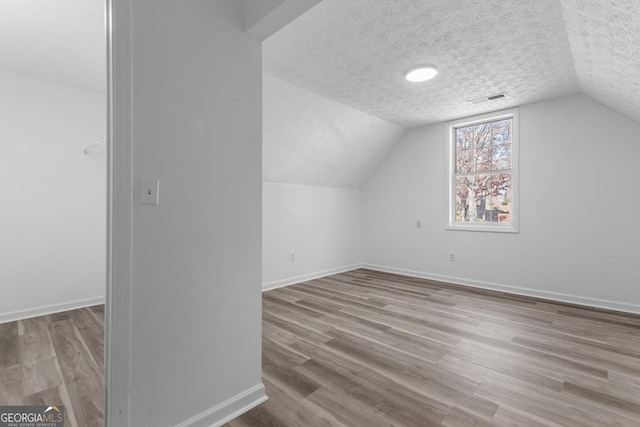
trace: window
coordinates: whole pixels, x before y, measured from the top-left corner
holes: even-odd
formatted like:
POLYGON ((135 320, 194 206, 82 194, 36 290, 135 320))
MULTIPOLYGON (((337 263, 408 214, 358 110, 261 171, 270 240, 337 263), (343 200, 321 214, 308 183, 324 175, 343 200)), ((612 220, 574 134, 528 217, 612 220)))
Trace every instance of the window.
POLYGON ((455 121, 448 124, 448 180, 449 184, 448 199, 448 222, 447 229, 458 230, 517 232, 517 198, 518 194, 517 177, 518 110, 511 110, 473 118, 455 121))

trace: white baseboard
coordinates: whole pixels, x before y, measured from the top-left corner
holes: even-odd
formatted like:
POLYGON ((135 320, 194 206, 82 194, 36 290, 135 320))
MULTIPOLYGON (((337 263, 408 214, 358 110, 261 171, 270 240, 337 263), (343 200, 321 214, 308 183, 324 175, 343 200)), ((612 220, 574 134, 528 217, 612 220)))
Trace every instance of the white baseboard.
POLYGON ((251 388, 240 393, 221 403, 200 413, 177 425, 176 427, 218 427, 232 420, 269 399, 265 393, 265 389, 262 383, 251 388))
POLYGON ((429 273, 398 268, 365 263, 361 267, 373 270, 426 279, 459 285, 491 290, 513 294, 538 298, 611 310, 625 312, 635 314, 640 314, 640 305, 608 300, 547 291, 495 283, 429 273))
POLYGON ((362 264, 354 264, 330 269, 289 278, 271 282, 263 283, 262 288, 265 291, 287 286, 302 282, 349 271, 360 268, 362 268, 362 264))
POLYGON ((87 307, 95 305, 105 304, 105 296, 101 297, 97 297, 44 306, 20 310, 0 314, 0 323, 2 323, 19 320, 66 311, 76 309, 87 307))

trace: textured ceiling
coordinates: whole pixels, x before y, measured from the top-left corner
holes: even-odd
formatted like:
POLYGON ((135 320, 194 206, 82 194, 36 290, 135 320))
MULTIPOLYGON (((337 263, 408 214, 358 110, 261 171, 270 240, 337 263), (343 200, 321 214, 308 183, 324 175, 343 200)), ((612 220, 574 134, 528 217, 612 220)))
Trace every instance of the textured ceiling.
POLYGON ((336 187, 359 188, 390 150, 405 129, 398 126, 292 85, 274 77, 264 74, 263 79, 263 179, 267 181, 336 187))
POLYGON ((559 0, 511 1, 501 0, 324 0, 319 4, 265 41, 263 53, 264 70, 268 73, 324 96, 384 119, 406 126, 416 126, 484 112, 577 92, 578 84, 559 0), (441 74, 430 82, 415 84, 404 81, 403 72, 415 65, 424 63, 436 65, 441 74), (465 101, 505 91, 510 95, 505 100, 473 106, 465 101))
MULTIPOLYGON (((264 180, 355 188, 360 187, 404 130, 390 122, 409 127, 449 120, 581 91, 640 122, 640 0, 325 0, 264 42, 264 70, 276 77, 264 76, 264 180), (407 83, 402 73, 416 64, 434 64, 441 72, 434 81, 418 84, 407 83), (472 106, 465 101, 504 91, 510 96, 504 100, 472 106)), ((104 0, 0 0, 0 69, 100 93, 105 91, 105 55, 104 0)))
POLYGON ((105 92, 106 59, 104 0, 0 0, 0 69, 56 83, 98 92, 105 92))
POLYGON ((590 96, 614 109, 627 115, 640 122, 640 0, 561 0, 566 24, 566 28, 572 51, 580 89, 590 96))

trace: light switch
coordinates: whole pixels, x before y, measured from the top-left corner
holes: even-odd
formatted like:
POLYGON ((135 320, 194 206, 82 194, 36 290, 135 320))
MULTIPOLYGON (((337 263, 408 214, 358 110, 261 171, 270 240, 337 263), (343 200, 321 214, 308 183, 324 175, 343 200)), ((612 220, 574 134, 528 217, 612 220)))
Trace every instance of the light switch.
POLYGON ((140 204, 158 205, 159 203, 158 193, 159 193, 159 179, 141 178, 140 183, 140 204))

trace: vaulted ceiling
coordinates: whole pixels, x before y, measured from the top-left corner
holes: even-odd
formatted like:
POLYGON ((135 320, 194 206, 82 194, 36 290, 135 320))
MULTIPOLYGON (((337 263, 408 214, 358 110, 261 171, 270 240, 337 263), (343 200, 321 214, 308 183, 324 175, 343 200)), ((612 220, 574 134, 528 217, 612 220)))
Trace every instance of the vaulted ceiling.
POLYGON ((378 164, 391 149, 404 130, 403 128, 348 106, 317 95, 264 73, 263 78, 263 178, 268 181, 309 185, 354 188, 361 187, 378 164))
MULTIPOLYGON (((325 108, 322 115, 326 121, 338 121, 344 117, 340 111, 347 106, 406 128, 430 124, 580 92, 640 122, 640 0, 542 0, 526 1, 498 0, 322 0, 319 4, 265 41, 263 45, 263 71, 289 84, 277 90, 265 89, 264 108, 278 104, 278 126, 271 126, 272 114, 265 114, 265 171, 281 171, 275 180, 297 183, 308 168, 316 169, 314 183, 332 185, 336 170, 331 166, 349 167, 337 141, 329 131, 320 133, 314 124, 318 119, 314 108, 303 108, 289 90, 307 89, 306 102, 327 104, 326 99, 334 100, 334 109, 325 108), (431 81, 415 84, 404 80, 404 72, 419 64, 435 65, 440 74, 431 81), (502 100, 475 105, 467 101, 506 91, 508 96, 502 100), (283 118, 289 115, 294 119, 289 122, 283 118), (285 165, 276 159, 287 159, 285 165)), ((368 145, 365 137, 349 155, 351 159, 366 155, 373 163, 390 146, 379 140, 368 145)), ((350 135, 366 135, 364 122, 352 121, 350 135)), ((343 181, 344 185, 355 186, 364 176, 343 181)), ((360 170, 370 170, 362 164, 360 170)))
POLYGON ((640 0, 562 0, 564 18, 580 89, 584 93, 604 104, 640 122, 640 0))
POLYGON ((81 89, 104 93, 106 88, 105 0, 0 0, 0 69, 19 74, 81 89))

